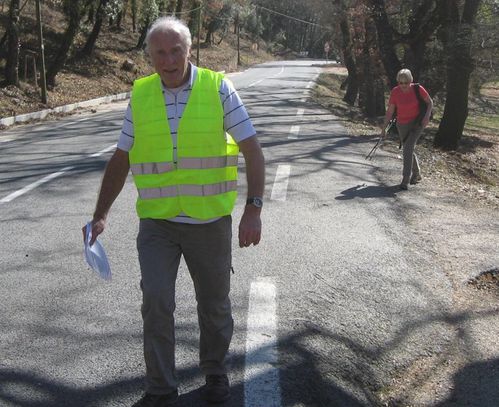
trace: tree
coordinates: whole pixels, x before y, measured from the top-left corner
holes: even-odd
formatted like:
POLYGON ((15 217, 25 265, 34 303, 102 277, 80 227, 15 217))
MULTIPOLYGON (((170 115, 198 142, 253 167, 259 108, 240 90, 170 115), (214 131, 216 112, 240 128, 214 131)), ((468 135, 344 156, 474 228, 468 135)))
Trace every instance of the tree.
POLYGON ((474 63, 471 53, 473 33, 473 26, 481 0, 465 0, 461 14, 458 2, 451 0, 441 0, 445 12, 443 26, 445 31, 444 42, 447 62, 446 99, 443 115, 434 142, 435 146, 453 150, 457 149, 468 114, 468 104, 469 82, 474 63))
POLYGON ((81 56, 90 56, 93 51, 96 42, 100 32, 105 14, 106 7, 108 4, 108 0, 99 0, 98 8, 97 8, 94 25, 92 30, 81 52, 81 56))
POLYGON ((350 105, 353 106, 356 102, 359 89, 359 85, 357 75, 357 69, 355 57, 353 51, 353 45, 351 33, 351 29, 345 0, 336 0, 336 5, 338 6, 340 19, 339 24, 342 39, 341 46, 341 50, 343 57, 343 61, 348 73, 346 84, 347 89, 343 100, 350 105))
POLYGON ((80 1, 64 0, 63 9, 68 19, 68 25, 62 37, 61 45, 58 50, 47 72, 47 85, 53 88, 56 84, 56 76, 63 67, 66 61, 75 38, 79 30, 82 17, 86 8, 90 4, 80 1))
POLYGON ((20 47, 19 30, 19 10, 20 4, 19 0, 11 0, 10 4, 8 28, 7 47, 8 45, 7 58, 5 68, 5 78, 6 84, 9 84, 19 86, 19 75, 18 71, 19 65, 19 51, 20 47))
POLYGON ((137 28, 137 19, 138 9, 137 0, 131 0, 131 5, 132 23, 132 31, 135 32, 136 32, 137 28))
POLYGON ((142 0, 140 12, 140 24, 141 28, 140 35, 136 48, 141 49, 144 45, 145 40, 149 27, 153 21, 157 18, 159 14, 159 10, 158 3, 154 0, 142 0))
POLYGON ((370 117, 377 117, 385 114, 384 88, 385 88, 383 81, 380 79, 382 71, 379 61, 379 55, 376 40, 376 29, 373 20, 368 17, 364 19, 364 38, 362 50, 359 59, 358 70, 361 81, 361 85, 359 93, 359 105, 365 114, 370 117))
POLYGON ((225 31, 228 30, 229 23, 231 18, 232 10, 232 5, 230 1, 218 1, 210 0, 206 5, 206 14, 208 15, 208 19, 206 23, 206 31, 205 44, 210 45, 213 43, 213 35, 217 30, 222 29, 225 31))

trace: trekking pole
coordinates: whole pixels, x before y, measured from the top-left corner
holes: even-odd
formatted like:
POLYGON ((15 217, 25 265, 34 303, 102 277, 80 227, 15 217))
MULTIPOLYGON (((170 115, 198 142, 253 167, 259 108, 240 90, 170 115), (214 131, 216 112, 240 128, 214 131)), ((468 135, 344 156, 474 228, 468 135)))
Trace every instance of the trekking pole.
POLYGON ((378 148, 381 144, 383 139, 383 136, 380 136, 377 141, 373 148, 371 150, 366 156, 365 159, 370 160, 372 160, 374 157, 376 153, 378 148))

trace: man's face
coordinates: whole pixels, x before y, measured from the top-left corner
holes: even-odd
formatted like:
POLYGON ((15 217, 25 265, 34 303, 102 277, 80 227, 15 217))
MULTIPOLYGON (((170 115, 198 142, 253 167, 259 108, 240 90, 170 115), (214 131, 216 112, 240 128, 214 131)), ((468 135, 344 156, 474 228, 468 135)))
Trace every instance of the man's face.
POLYGON ((169 88, 175 88, 184 84, 188 79, 188 61, 190 54, 190 49, 185 49, 179 34, 173 31, 166 32, 156 31, 150 36, 148 47, 150 56, 155 70, 160 76, 164 84, 169 88))

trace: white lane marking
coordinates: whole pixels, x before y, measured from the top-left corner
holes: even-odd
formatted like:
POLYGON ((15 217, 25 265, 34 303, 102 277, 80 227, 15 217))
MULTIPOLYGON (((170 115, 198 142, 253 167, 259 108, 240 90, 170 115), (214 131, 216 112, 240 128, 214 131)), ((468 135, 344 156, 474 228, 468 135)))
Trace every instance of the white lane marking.
POLYGON ((279 165, 277 169, 275 178, 271 194, 271 200, 280 201, 285 201, 286 199, 291 165, 279 165))
POLYGON ((281 70, 278 73, 267 78, 264 78, 252 83, 247 86, 248 88, 258 84, 265 80, 265 79, 272 78, 281 74, 284 72, 284 66, 281 66, 281 70))
MULTIPOLYGON (((0 203, 7 203, 24 194, 34 189, 39 186, 48 182, 54 179, 75 168, 74 166, 65 167, 59 171, 48 175, 39 180, 32 183, 28 185, 23 188, 12 193, 1 199, 0 198, 0 203)), ((87 157, 97 157, 115 148, 117 144, 114 144, 98 152, 90 155, 87 157)))
POLYGON ((117 144, 114 144, 96 153, 90 155, 89 157, 98 157, 116 148, 117 144))
POLYGON ((300 128, 300 126, 296 125, 292 125, 290 130, 290 134, 288 137, 288 139, 298 139, 298 135, 300 128))
POLYGON ((299 117, 303 116, 305 109, 301 108, 299 109, 298 110, 296 116, 297 114, 297 118, 301 118, 299 117))
POLYGON ((255 85, 260 83, 266 79, 264 78, 265 79, 261 79, 255 82, 248 85, 248 87, 251 87, 255 85))
POLYGON ((276 289, 274 283, 263 280, 251 283, 247 327, 244 384, 244 407, 281 407, 281 400, 279 377, 279 371, 275 366, 278 361, 277 338, 276 295, 276 289))
POLYGON ((70 167, 65 167, 59 171, 48 175, 41 179, 19 190, 14 192, 0 200, 0 203, 5 203, 9 202, 18 197, 32 190, 37 187, 54 179, 62 175, 66 172, 74 168, 73 166, 68 166, 70 167))

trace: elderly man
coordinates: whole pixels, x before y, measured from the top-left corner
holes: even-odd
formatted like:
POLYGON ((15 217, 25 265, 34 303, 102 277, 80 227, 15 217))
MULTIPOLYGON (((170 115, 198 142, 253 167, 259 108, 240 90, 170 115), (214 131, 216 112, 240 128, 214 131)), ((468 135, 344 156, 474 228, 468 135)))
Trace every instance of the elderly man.
POLYGON ((197 67, 190 63, 191 34, 183 22, 170 16, 154 21, 147 35, 146 48, 157 73, 135 81, 117 148, 106 167, 92 223, 92 244, 103 230, 110 207, 122 189, 130 168, 138 191, 136 208, 140 221, 137 245, 141 271, 142 309, 146 371, 146 393, 133 407, 158 407, 174 404, 178 397, 174 352, 175 343, 174 330, 175 284, 180 259, 183 254, 195 287, 200 335, 200 368, 207 379, 200 393, 206 401, 214 403, 224 402, 231 396, 225 362, 233 331, 233 322, 229 297, 231 261, 231 215, 236 199, 238 151, 242 152, 245 160, 248 187, 246 204, 239 226, 239 246, 244 247, 258 244, 261 236, 260 216, 264 186, 264 157, 247 112, 232 85, 222 74, 197 67))

